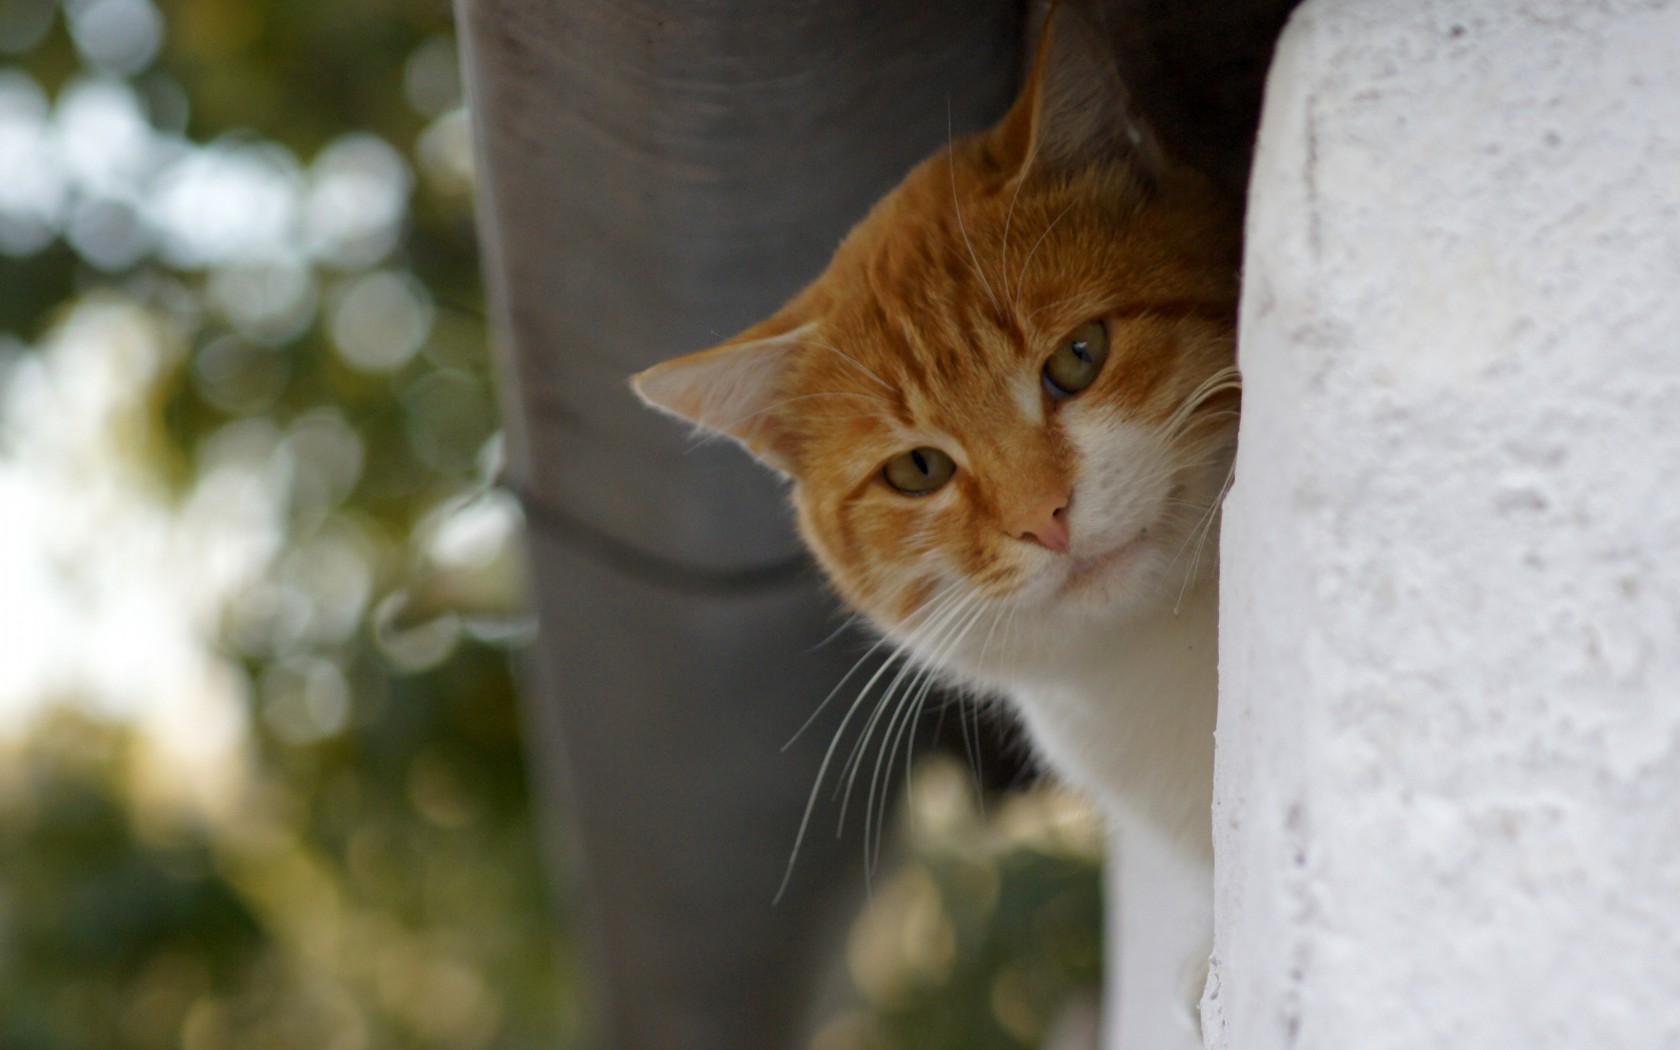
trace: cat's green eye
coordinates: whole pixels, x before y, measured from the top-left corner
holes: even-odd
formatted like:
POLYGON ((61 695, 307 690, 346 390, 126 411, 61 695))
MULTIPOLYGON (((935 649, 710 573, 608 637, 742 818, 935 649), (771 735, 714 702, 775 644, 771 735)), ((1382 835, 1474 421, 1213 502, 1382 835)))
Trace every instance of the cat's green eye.
POLYGON ((1091 321, 1080 326, 1061 340, 1044 365, 1043 376, 1047 391, 1054 397, 1067 397, 1082 391, 1091 385, 1099 374, 1108 354, 1108 342, 1105 326, 1099 321, 1091 321))
POLYGON ((956 466, 951 457, 937 448, 920 447, 899 455, 888 461, 883 469, 883 477, 893 488, 907 495, 927 495, 942 487, 954 474, 956 466))

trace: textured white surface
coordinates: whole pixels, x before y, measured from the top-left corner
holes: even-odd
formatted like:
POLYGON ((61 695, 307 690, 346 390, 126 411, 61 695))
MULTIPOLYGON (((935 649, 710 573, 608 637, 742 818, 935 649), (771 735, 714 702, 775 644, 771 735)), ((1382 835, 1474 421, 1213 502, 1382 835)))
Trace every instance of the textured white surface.
POLYGON ((1247 383, 1238 470, 1225 522, 1217 815, 1219 984, 1208 1011, 1210 1045, 1238 1050, 1452 1050, 1680 1047, 1680 421, 1680 1, 1308 0, 1286 35, 1273 69, 1252 194, 1241 353, 1247 383))

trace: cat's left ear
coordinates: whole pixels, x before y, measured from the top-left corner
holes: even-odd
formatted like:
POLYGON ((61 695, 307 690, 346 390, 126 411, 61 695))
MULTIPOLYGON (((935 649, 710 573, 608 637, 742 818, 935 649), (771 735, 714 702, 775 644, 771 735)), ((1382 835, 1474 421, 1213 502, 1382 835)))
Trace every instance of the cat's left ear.
POLYGON ((1053 3, 1040 30, 1034 60, 1016 102, 994 130, 994 141, 1007 162, 1016 165, 1022 177, 1030 171, 1063 171, 1122 161, 1145 179, 1153 179, 1165 164, 1161 143, 1143 119, 1121 77, 1111 40, 1080 11, 1064 3, 1053 3))
POLYGON ((776 407, 784 400, 783 384, 790 356, 811 333, 815 322, 791 328, 773 318, 718 346, 661 363, 631 377, 631 387, 649 405, 740 443, 763 463, 785 474, 793 473, 792 443, 776 407))

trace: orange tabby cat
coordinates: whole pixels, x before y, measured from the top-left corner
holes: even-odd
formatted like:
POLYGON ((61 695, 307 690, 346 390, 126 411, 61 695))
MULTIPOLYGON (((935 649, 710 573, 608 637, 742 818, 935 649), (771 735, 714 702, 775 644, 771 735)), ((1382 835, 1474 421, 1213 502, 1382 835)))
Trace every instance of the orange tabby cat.
POLYGON ((634 378, 649 403, 733 438, 792 480, 800 531, 841 594, 924 667, 1013 702, 1051 768, 1101 801, 1120 839, 1111 872, 1125 891, 1110 907, 1108 1044, 1130 1050, 1162 1050, 1201 1045, 1186 993, 1204 970, 1211 925, 1210 797, 1216 679, 1216 583, 1207 547, 1217 548, 1217 508, 1232 465, 1238 395, 1233 342, 1238 266, 1238 221, 1207 180, 1171 159, 1133 118, 1106 50, 1079 19, 1063 11, 1045 31, 1021 97, 995 129, 957 141, 913 170, 843 241, 824 273, 773 315, 721 346, 657 366, 634 378))

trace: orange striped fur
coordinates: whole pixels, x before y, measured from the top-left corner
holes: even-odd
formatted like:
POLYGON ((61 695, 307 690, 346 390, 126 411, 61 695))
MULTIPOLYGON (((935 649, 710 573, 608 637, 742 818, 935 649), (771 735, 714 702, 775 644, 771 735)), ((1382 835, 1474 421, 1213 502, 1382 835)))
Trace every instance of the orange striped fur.
POLYGON ((1233 215, 1206 180, 1167 159, 1126 121, 1123 91, 1090 70, 1089 51, 1054 46, 1049 35, 1017 104, 995 129, 956 141, 915 169, 849 233, 822 274, 775 314, 719 347, 656 367, 636 378, 637 389, 652 403, 733 437, 792 478, 800 531, 845 599, 902 639, 927 604, 954 584, 1005 604, 1069 603, 1082 613, 1124 613, 1180 589, 1226 478, 1235 427, 1235 384, 1218 382, 1232 366, 1239 255, 1233 215), (1068 332, 1093 319, 1107 326, 1110 356, 1092 387, 1063 401, 1048 396, 1040 376, 1046 358, 1068 332), (906 496, 883 480, 884 463, 920 445, 941 448, 958 463, 951 483, 929 496, 906 496), (1012 514, 1071 490, 1069 550, 1056 553, 1016 534, 1012 514), (1151 536, 1113 581, 1084 581, 1075 567, 1110 554, 1148 529, 1151 536), (1213 394, 1174 418, 1211 381, 1213 394))
POLYGON ((915 684, 931 672, 1009 699, 1047 763, 1064 779, 1092 794, 1119 832, 1111 863, 1126 892, 1109 901, 1110 1002, 1105 1045, 1131 1050, 1192 1050, 1203 1045, 1193 1015, 1212 928, 1210 811, 1217 680, 1217 580, 1206 548, 1217 549, 1218 505, 1231 474, 1239 393, 1234 357, 1239 222, 1205 179, 1171 160, 1127 112, 1125 94, 1094 35, 1058 13, 1018 102, 995 129, 957 141, 913 170, 846 238, 821 276, 769 318, 721 346, 655 367, 634 380, 648 402, 735 439, 790 477, 800 531, 841 594, 895 641, 919 674, 887 683, 857 746, 867 746, 883 713, 883 754, 922 704, 915 684), (1093 379, 1088 356, 1051 386, 1047 362, 1095 342, 1098 321, 1109 351, 1093 379))

